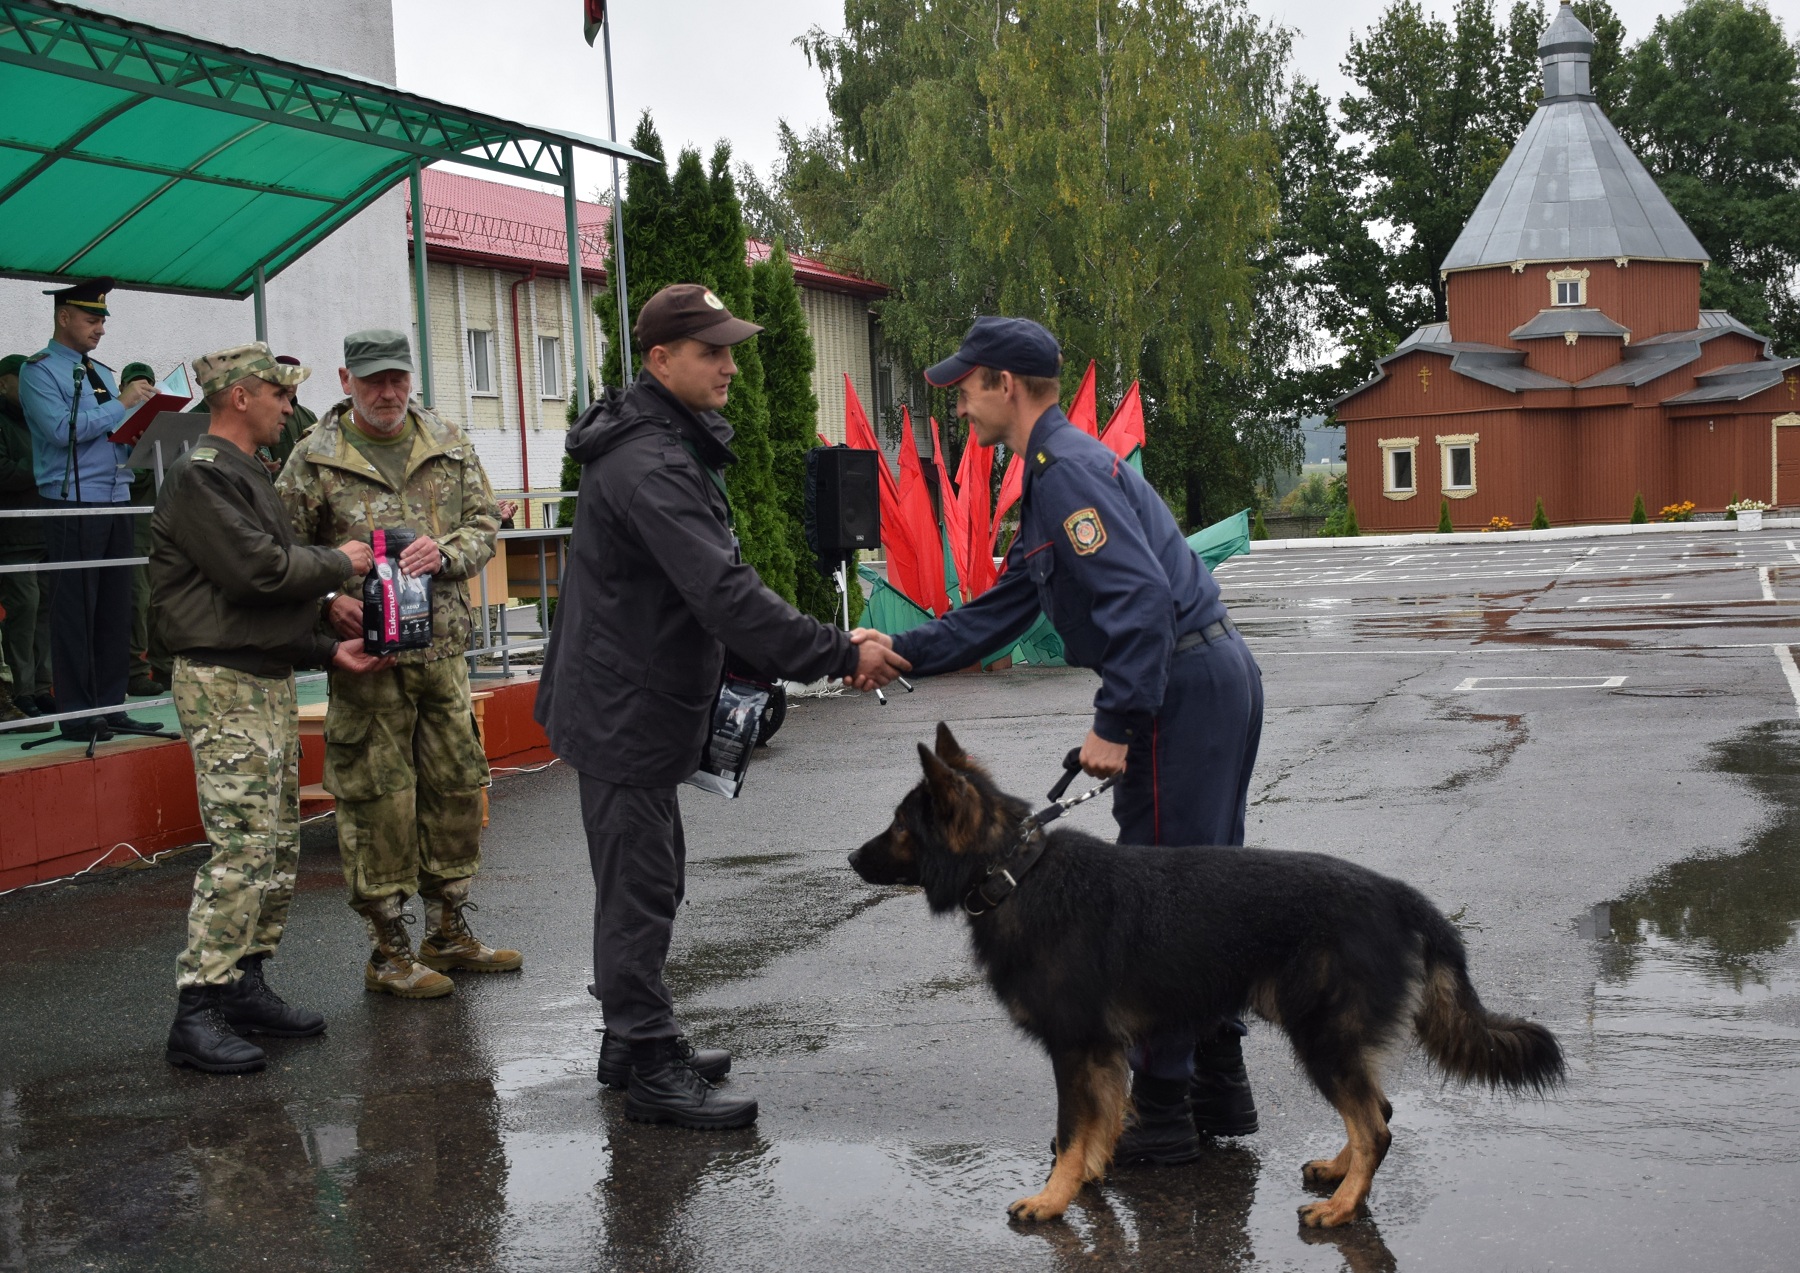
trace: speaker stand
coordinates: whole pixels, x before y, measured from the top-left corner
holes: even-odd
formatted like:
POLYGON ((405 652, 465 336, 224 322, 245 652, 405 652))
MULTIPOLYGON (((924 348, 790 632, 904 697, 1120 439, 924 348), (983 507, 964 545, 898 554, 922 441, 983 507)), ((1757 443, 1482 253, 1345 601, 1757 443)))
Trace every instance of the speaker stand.
POLYGON ((839 589, 842 605, 843 627, 845 631, 850 631, 849 605, 848 601, 847 562, 840 560, 836 569, 833 573, 833 577, 839 589))

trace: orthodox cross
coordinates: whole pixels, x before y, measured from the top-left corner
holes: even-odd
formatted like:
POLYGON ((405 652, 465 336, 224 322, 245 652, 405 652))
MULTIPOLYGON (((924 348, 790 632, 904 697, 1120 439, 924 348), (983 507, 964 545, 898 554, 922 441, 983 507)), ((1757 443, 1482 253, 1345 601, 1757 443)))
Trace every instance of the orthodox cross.
POLYGON ((1429 365, 1421 365, 1418 371, 1418 376, 1421 386, 1421 392, 1428 392, 1431 375, 1431 371, 1429 365))

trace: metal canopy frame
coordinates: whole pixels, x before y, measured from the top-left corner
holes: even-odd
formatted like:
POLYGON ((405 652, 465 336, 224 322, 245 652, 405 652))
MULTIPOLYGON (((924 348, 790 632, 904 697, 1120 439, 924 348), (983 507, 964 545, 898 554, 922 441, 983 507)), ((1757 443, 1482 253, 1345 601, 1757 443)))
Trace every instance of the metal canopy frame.
MULTIPOLYGON (((0 0, 0 68, 11 84, 79 81, 96 91, 82 95, 95 107, 52 142, 0 121, 0 222, 14 198, 27 208, 34 187, 95 166, 133 175, 136 185, 50 258, 29 259, 30 238, 0 233, 0 275, 58 281, 105 273, 132 289, 255 301, 258 338, 267 338, 263 285, 405 178, 415 181, 421 167, 443 160, 561 187, 571 226, 575 217, 574 150, 582 149, 641 164, 657 161, 622 143, 511 122, 400 91, 352 75, 291 63, 92 9, 41 0, 0 0), (232 117, 242 125, 214 128, 221 136, 177 164, 108 149, 103 136, 110 126, 154 128, 159 113, 232 117), (224 226, 220 216, 244 227, 244 239, 260 224, 282 226, 252 246, 247 244, 203 283, 192 279, 194 253, 224 226), (130 244, 132 232, 157 233, 163 274, 147 268, 133 277, 129 252, 121 262, 102 255, 130 244), (201 198, 229 189, 216 216, 181 219, 168 211, 183 197, 201 198), (273 213, 258 221, 259 204, 273 213)), ((423 215, 416 215, 414 237, 422 395, 432 402, 423 215)), ((579 399, 588 399, 587 366, 582 327, 579 245, 570 233, 571 341, 579 399)))

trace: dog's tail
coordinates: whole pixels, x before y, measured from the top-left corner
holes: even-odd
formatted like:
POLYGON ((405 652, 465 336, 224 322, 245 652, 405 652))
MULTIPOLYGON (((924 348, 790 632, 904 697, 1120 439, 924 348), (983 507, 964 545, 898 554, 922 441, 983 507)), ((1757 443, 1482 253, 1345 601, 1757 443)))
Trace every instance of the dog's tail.
POLYGON ((1450 1075, 1465 1082, 1479 1082, 1491 1088, 1540 1091, 1560 1083, 1565 1072, 1562 1050, 1554 1035, 1542 1025, 1520 1018, 1493 1013, 1485 1009, 1468 977, 1464 947, 1453 925, 1434 907, 1420 897, 1423 913, 1416 916, 1423 940, 1423 986, 1414 1021, 1417 1034, 1429 1056, 1450 1075))

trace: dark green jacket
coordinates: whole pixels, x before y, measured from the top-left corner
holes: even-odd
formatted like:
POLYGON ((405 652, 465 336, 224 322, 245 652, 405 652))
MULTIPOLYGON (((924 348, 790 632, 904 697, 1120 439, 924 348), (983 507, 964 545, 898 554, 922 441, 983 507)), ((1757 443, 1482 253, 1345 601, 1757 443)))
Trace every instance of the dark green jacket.
MULTIPOLYGON (((40 502, 34 467, 31 436, 22 411, 0 401, 0 509, 38 508, 40 502)), ((10 553, 19 550, 41 550, 43 546, 41 522, 36 519, 8 518, 0 518, 0 549, 10 553)))
POLYGON ((349 558, 337 548, 296 544, 288 516, 262 464, 228 440, 208 434, 169 468, 153 514, 150 565, 153 617, 166 648, 197 662, 222 666, 264 677, 286 677, 297 667, 327 666, 337 643, 319 627, 319 601, 351 573, 349 558))

